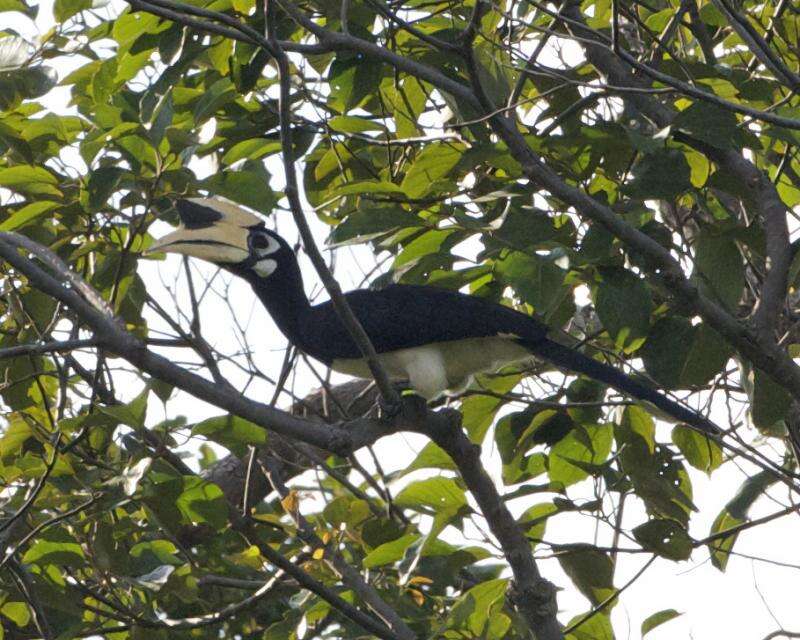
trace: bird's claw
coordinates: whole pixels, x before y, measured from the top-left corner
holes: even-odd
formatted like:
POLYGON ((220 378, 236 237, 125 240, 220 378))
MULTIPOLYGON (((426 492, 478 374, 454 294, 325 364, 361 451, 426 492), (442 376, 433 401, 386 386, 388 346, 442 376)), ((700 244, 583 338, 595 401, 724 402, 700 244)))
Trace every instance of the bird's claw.
POLYGON ((398 401, 391 401, 386 399, 381 395, 378 400, 379 413, 379 417, 383 419, 394 419, 402 413, 403 404, 401 399, 398 401))
POLYGON ((427 411, 427 401, 422 397, 408 390, 404 390, 401 394, 398 402, 390 402, 381 397, 379 401, 380 414, 383 419, 396 420, 400 418, 413 423, 418 421, 424 416, 427 411))

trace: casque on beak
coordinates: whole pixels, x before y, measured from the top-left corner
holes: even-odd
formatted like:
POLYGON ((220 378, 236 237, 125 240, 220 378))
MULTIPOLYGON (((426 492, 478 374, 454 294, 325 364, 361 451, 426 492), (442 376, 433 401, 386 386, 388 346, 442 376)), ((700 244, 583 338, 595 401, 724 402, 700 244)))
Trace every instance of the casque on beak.
POLYGON ((176 206, 182 224, 174 231, 156 241, 145 253, 150 254, 158 252, 177 253, 209 261, 216 264, 234 264, 246 260, 250 254, 248 244, 249 229, 263 223, 259 217, 223 198, 193 198, 178 200, 176 206))

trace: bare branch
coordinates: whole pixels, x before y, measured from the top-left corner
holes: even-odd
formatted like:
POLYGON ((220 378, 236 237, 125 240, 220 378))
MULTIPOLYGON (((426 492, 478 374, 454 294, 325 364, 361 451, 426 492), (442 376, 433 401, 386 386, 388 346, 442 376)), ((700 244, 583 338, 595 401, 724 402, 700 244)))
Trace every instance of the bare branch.
POLYGON ((37 344, 29 344, 12 346, 0 349, 0 359, 11 358, 17 357, 23 355, 39 355, 49 353, 67 352, 83 348, 97 346, 97 341, 93 339, 72 339, 74 340, 54 341, 37 344))
POLYGON ((277 61, 280 87, 279 108, 279 122, 283 164, 285 173, 286 184, 285 191, 295 223, 298 228, 304 247, 329 295, 337 314, 364 357, 385 401, 396 408, 400 403, 400 398, 378 358, 375 350, 368 336, 350 307, 338 283, 330 271, 316 244, 303 212, 296 171, 291 126, 290 68, 288 58, 281 45, 275 37, 270 26, 272 1, 264 0, 267 9, 268 41, 269 50, 277 61))
POLYGON ((72 308, 93 331, 97 340, 109 350, 155 378, 161 379, 199 398, 285 436, 331 451, 346 455, 359 446, 389 432, 385 425, 366 419, 357 420, 358 426, 355 430, 331 426, 324 427, 230 392, 229 388, 211 382, 174 364, 169 360, 148 350, 144 343, 121 327, 121 323, 85 300, 78 291, 96 301, 103 299, 50 251, 22 236, 12 233, 0 233, 0 255, 20 273, 25 275, 32 285, 72 308), (37 257, 44 257, 49 267, 58 274, 58 279, 50 275, 19 253, 18 248, 36 252, 37 257))
POLYGON ((467 487, 475 499, 493 534, 498 541, 513 572, 514 582, 511 600, 525 618, 538 640, 557 640, 563 637, 557 618, 556 591, 554 585, 541 576, 532 554, 530 542, 519 525, 508 510, 503 500, 480 461, 480 447, 472 443, 462 430, 458 413, 450 412, 453 424, 445 425, 444 429, 428 430, 427 434, 447 453, 456 465, 467 487))

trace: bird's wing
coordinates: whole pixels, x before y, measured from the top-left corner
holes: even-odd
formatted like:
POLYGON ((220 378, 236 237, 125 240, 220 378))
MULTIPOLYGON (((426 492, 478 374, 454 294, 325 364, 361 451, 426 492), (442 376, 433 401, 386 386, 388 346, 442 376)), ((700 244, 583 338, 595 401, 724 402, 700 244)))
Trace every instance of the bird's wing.
MULTIPOLYGON (((500 334, 518 336, 526 342, 535 342, 545 336, 548 327, 531 317, 484 299, 430 286, 393 285, 380 290, 355 290, 344 295, 379 354, 419 346, 470 338, 492 337, 500 334)), ((330 361, 334 358, 359 358, 360 353, 336 314, 331 304, 327 302, 315 307, 314 315, 318 323, 317 334, 320 340, 315 350, 329 356, 321 359, 330 361), (325 327, 325 332, 320 331, 318 327, 325 327)))

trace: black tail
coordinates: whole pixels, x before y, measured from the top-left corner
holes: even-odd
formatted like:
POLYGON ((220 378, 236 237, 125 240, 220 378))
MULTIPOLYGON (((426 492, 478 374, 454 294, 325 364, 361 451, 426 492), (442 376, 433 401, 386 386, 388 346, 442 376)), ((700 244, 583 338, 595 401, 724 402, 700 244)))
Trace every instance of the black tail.
POLYGON ((604 383, 627 395, 652 404, 677 420, 684 422, 701 431, 718 436, 722 431, 710 421, 694 411, 670 399, 661 393, 642 383, 636 381, 625 374, 610 366, 594 360, 571 348, 545 338, 535 342, 523 341, 524 346, 529 349, 536 355, 549 361, 561 368, 586 375, 591 378, 604 383))

